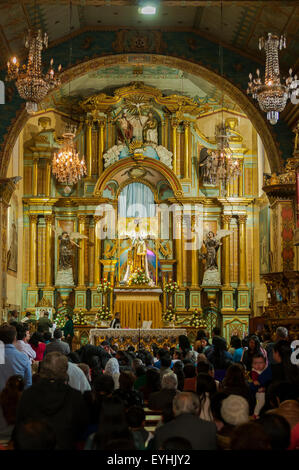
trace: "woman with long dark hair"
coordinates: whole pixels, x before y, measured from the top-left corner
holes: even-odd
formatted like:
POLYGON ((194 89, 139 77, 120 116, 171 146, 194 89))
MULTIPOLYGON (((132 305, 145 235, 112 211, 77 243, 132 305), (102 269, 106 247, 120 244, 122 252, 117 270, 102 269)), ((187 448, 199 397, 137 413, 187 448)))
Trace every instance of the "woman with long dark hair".
POLYGON ((214 367, 215 371, 215 379, 220 381, 224 378, 226 371, 232 362, 232 356, 228 353, 225 339, 219 336, 214 336, 212 341, 213 345, 213 349, 208 351, 207 357, 214 367))
POLYGON ((291 357, 292 351, 289 343, 285 340, 281 340, 273 345, 273 358, 276 363, 272 365, 272 383, 280 381, 285 381, 293 384, 298 386, 299 382, 299 370, 297 366, 291 362, 291 357))
POLYGON ((45 353, 46 345, 44 341, 43 334, 40 332, 34 332, 29 341, 29 343, 34 351, 36 352, 36 356, 35 360, 38 361, 42 361, 45 353))
POLYGON ((184 365, 182 361, 176 361, 173 366, 173 371, 176 375, 177 376, 178 384, 177 388, 179 391, 183 391, 184 387, 184 382, 185 378, 184 373, 184 365))
POLYGON ((261 347, 259 339, 256 335, 252 335, 249 337, 248 344, 248 348, 244 349, 241 361, 245 366, 247 371, 251 371, 252 367, 252 363, 253 357, 257 354, 262 353, 265 358, 267 363, 267 354, 265 350, 261 347))
POLYGON ((251 395, 249 386, 245 378, 245 372, 243 364, 231 364, 227 370, 224 379, 221 384, 221 390, 229 395, 233 394, 234 395, 239 395, 245 398, 248 402, 250 410, 250 414, 252 414, 254 410, 255 401, 253 396, 251 395))
POLYGON ((210 405, 210 401, 212 396, 217 392, 215 380, 208 374, 200 373, 197 377, 197 387, 196 392, 199 397, 200 405, 200 418, 209 421, 213 421, 213 416, 211 412, 210 405))

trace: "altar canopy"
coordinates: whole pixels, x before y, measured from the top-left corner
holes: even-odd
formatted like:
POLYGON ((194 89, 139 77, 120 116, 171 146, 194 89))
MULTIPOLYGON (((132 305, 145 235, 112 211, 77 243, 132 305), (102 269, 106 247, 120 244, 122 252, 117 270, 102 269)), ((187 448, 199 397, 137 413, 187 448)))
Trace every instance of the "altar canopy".
POLYGON ((155 217, 155 207, 154 196, 150 188, 144 184, 140 183, 131 183, 124 188, 120 194, 118 201, 118 208, 120 217, 140 217, 144 218, 149 217, 155 217))

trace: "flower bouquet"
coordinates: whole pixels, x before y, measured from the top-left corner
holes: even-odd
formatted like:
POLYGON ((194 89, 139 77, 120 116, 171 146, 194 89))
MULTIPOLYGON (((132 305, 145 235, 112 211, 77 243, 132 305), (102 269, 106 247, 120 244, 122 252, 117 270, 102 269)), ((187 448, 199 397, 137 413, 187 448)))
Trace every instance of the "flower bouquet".
POLYGON ((146 275, 144 270, 140 268, 137 268, 130 277, 128 282, 130 286, 131 285, 146 285, 150 283, 150 280, 146 275))
POLYGON ((179 290, 178 282, 171 280, 169 282, 164 285, 164 292, 165 292, 169 294, 173 294, 179 290))
POLYGON ((111 320, 112 316, 112 314, 109 308, 110 307, 101 306, 103 307, 100 307, 97 313, 95 318, 96 322, 98 321, 103 324, 104 323, 105 325, 103 326, 107 326, 107 323, 111 320))
POLYGON ((198 328, 206 328, 207 326, 206 322, 205 321, 202 317, 202 313, 197 309, 195 309, 193 313, 192 317, 190 321, 190 326, 192 326, 198 328))
POLYGON ((97 288, 97 292, 99 293, 106 294, 110 292, 111 292, 112 288, 111 282, 105 279, 102 279, 100 283, 97 288))
POLYGON ((88 325, 88 321, 85 318, 84 314, 82 310, 78 311, 80 312, 75 313, 73 319, 74 325, 81 326, 88 325))
POLYGON ((176 309, 174 308, 170 305, 167 309, 165 313, 163 315, 163 321, 169 323, 175 322, 176 314, 176 309))

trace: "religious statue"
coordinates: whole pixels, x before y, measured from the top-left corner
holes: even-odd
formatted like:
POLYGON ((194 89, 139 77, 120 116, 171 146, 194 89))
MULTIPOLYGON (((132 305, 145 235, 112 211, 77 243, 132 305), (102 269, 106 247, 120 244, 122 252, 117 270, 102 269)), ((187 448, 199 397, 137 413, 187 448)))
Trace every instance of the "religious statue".
POLYGON ((138 222, 134 234, 127 234, 131 239, 131 246, 128 252, 127 267, 125 275, 123 279, 122 283, 128 284, 130 277, 134 273, 138 270, 142 270, 147 278, 151 281, 147 284, 151 286, 155 284, 154 283, 150 276, 148 265, 146 238, 149 238, 149 235, 143 233, 139 233, 139 224, 138 222))
POLYGON ((154 144, 158 144, 158 123, 156 119, 154 117, 152 112, 149 112, 147 120, 145 122, 143 129, 143 139, 144 143, 154 144))
POLYGON ((125 111, 123 111, 120 118, 118 118, 116 122, 118 123, 117 130, 118 142, 120 143, 124 143, 128 144, 131 142, 133 135, 133 127, 130 121, 128 120, 127 115, 125 111))
POLYGON ((219 270, 218 272, 217 257, 217 253, 219 248, 222 244, 220 240, 224 237, 229 235, 233 232, 229 230, 218 230, 215 236, 213 231, 209 231, 203 241, 203 243, 206 249, 206 253, 200 253, 199 255, 200 259, 204 259, 206 260, 204 277, 202 285, 221 285, 219 270))
POLYGON ((74 254, 73 247, 75 246, 80 249, 80 246, 73 240, 87 238, 86 236, 77 232, 70 232, 64 231, 60 226, 54 230, 58 236, 59 244, 59 267, 56 279, 56 285, 74 286, 73 271, 73 260, 74 254))

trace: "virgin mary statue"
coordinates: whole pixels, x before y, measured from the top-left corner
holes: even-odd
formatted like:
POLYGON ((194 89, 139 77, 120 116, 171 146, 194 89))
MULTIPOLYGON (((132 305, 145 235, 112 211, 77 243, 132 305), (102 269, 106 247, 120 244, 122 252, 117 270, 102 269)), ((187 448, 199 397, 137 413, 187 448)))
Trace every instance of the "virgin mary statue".
POLYGON ((128 252, 127 267, 125 275, 122 282, 128 284, 130 278, 133 273, 137 271, 137 269, 141 269, 145 274, 148 279, 150 279, 149 285, 151 286, 154 285, 153 281, 150 276, 148 265, 147 250, 146 242, 141 233, 136 232, 132 239, 131 246, 128 252))

